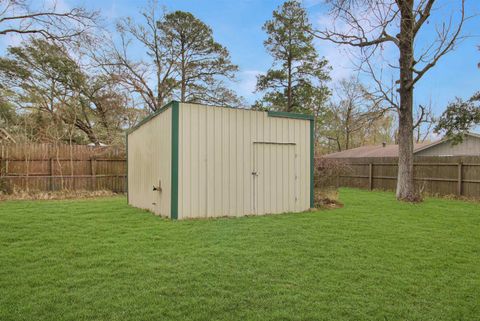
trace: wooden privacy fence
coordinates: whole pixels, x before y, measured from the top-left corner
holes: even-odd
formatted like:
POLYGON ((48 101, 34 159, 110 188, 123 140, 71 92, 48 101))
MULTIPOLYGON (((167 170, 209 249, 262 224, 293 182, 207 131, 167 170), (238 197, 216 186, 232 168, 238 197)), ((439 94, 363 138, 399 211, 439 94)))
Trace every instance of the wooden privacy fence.
POLYGON ((68 190, 110 190, 116 192, 126 192, 126 169, 125 152, 123 147, 94 147, 82 145, 13 144, 1 146, 0 163, 0 191, 8 193, 14 190, 49 191, 68 190))
MULTIPOLYGON (((462 156, 422 157, 416 156, 414 163, 414 179, 416 187, 419 191, 439 195, 455 195, 476 198, 480 198, 480 156, 462 156)), ((343 169, 337 172, 334 176, 324 180, 323 186, 328 185, 334 185, 348 187, 354 187, 367 189, 396 190, 398 166, 398 158, 387 157, 381 158, 375 158, 356 158, 322 159, 317 159, 317 166, 321 167, 342 165, 343 169)), ((321 173, 323 169, 319 169, 316 173, 321 173)))

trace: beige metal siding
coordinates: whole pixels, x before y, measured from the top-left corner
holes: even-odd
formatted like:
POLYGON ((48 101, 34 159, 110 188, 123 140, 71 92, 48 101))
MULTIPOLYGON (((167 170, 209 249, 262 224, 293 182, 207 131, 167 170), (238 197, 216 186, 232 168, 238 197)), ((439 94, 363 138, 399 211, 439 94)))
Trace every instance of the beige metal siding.
POLYGON ((466 135, 462 143, 453 146, 450 142, 446 141, 440 144, 427 148, 424 150, 415 153, 415 155, 420 156, 463 156, 467 155, 476 156, 480 155, 480 138, 468 135, 466 135))
POLYGON ((140 208, 147 209, 159 215, 170 217, 171 181, 171 152, 172 110, 169 108, 128 135, 128 192, 129 204, 140 208), (161 181, 162 192, 153 191, 153 185, 158 186, 161 181))
POLYGON ((310 125, 308 120, 269 117, 266 112, 205 106, 193 104, 179 104, 179 218, 237 216, 255 214, 254 203, 254 179, 252 174, 254 167, 254 143, 290 143, 290 147, 276 146, 263 150, 261 156, 265 169, 269 171, 268 177, 261 177, 263 186, 262 195, 258 195, 261 207, 259 214, 303 211, 309 209, 310 195, 310 125), (297 200, 282 199, 293 190, 297 200))

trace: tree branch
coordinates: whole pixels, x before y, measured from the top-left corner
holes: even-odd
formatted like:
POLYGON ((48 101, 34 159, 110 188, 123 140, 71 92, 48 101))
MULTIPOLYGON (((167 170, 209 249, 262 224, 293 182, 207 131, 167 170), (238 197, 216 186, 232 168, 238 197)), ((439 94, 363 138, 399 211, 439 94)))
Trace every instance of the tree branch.
POLYGON ((440 43, 430 63, 426 64, 421 70, 412 69, 416 74, 412 81, 406 85, 407 89, 412 87, 417 82, 421 79, 426 72, 436 65, 440 58, 452 50, 455 44, 459 37, 461 30, 466 19, 465 16, 465 0, 462 0, 461 13, 460 21, 455 31, 448 41, 447 39, 450 27, 443 31, 439 36, 441 39, 440 43))

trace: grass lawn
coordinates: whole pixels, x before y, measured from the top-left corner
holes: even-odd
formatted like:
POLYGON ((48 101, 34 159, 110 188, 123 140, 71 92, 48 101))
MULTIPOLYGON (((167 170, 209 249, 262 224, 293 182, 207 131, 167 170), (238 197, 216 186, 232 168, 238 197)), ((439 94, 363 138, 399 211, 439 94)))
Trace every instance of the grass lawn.
POLYGON ((127 206, 125 198, 65 201, 11 201, 0 203, 0 320, 308 320, 480 320, 480 204, 429 198, 420 205, 397 203, 392 193, 342 189, 340 194, 345 208, 309 213, 227 219, 184 221, 169 221, 127 206))

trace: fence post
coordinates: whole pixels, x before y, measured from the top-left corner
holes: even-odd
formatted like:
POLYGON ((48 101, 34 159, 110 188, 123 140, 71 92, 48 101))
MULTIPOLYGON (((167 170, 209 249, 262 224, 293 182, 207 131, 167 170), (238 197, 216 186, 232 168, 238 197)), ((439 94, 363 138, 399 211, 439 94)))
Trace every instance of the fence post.
POLYGON ((462 196, 462 169, 463 165, 462 163, 458 163, 457 167, 458 169, 458 175, 457 192, 458 196, 462 196))
POLYGON ((53 168, 54 163, 53 158, 52 159, 50 156, 48 165, 49 173, 49 190, 52 191, 53 191, 53 177, 54 173, 53 168))
POLYGON ((4 145, 2 144, 0 144, 1 148, 0 161, 0 176, 6 175, 4 173, 4 160, 5 162, 4 157, 5 159, 4 152, 4 145))
POLYGON ((5 152, 5 148, 3 144, 1 144, 2 150, 1 148, 0 161, 0 191, 6 191, 9 189, 8 186, 12 186, 11 181, 8 179, 3 180, 1 177, 4 176, 8 176, 8 158, 9 160, 8 148, 5 152))
POLYGON ((6 176, 6 159, 2 158, 0 158, 0 176, 6 176))
MULTIPOLYGON (((8 176, 8 168, 9 156, 9 151, 7 147, 4 147, 2 144, 2 152, 0 162, 0 177, 1 175, 6 176, 8 176)), ((6 179, 5 181, 5 185, 7 185, 13 188, 12 180, 6 179), (8 185, 7 183, 8 180, 8 185)), ((5 188, 8 186, 4 186, 5 188)))
POLYGON ((96 190, 97 189, 96 178, 96 159, 93 157, 90 158, 91 177, 92 186, 92 190, 96 190))
POLYGON ((373 164, 371 163, 369 163, 369 189, 372 190, 373 190, 373 164))

